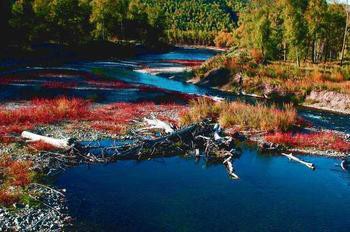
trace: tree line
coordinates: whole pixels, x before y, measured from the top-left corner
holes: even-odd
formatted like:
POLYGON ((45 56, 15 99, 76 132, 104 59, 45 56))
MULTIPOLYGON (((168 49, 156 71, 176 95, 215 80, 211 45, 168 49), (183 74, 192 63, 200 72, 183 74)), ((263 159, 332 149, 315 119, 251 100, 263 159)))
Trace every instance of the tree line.
POLYGON ((220 31, 232 32, 237 25, 238 14, 248 1, 242 0, 157 0, 159 1, 151 0, 143 0, 147 5, 160 7, 162 9, 167 21, 166 24, 166 35, 170 43, 191 44, 214 45, 216 37, 220 31))
POLYGON ((7 41, 16 44, 25 45, 43 42, 51 42, 67 44, 82 43, 96 39, 105 40, 135 40, 150 44, 159 42, 201 44, 213 44, 216 35, 221 31, 232 32, 237 22, 237 12, 243 7, 245 0, 49 0, 1 0, 0 24, 7 41))
POLYGON ((0 23, 4 45, 10 44, 24 46, 45 42, 51 42, 71 45, 88 42, 92 40, 118 41, 123 40, 133 40, 146 44, 155 46, 159 43, 174 43, 213 45, 224 47, 230 47, 234 45, 251 49, 258 49, 266 60, 294 60, 298 63, 307 59, 317 62, 338 59, 342 59, 347 43, 346 29, 348 16, 344 5, 322 0, 9 0, 0 2, 0 23))
POLYGON ((347 6, 340 4, 328 2, 325 0, 251 0, 242 13, 239 22, 239 26, 234 32, 237 45, 245 47, 259 49, 266 59, 281 60, 295 60, 299 65, 302 60, 310 60, 314 63, 337 59, 343 59, 342 55, 343 51, 346 46, 347 36, 346 30, 347 20, 347 6))
POLYGON ((23 45, 29 45, 34 43, 51 42, 72 45, 93 40, 108 40, 112 41, 121 40, 135 40, 151 44, 155 44, 164 39, 164 24, 165 20, 162 11, 156 6, 149 6, 144 4, 139 0, 32 0, 10 0, 6 1, 1 1, 0 24, 7 42, 12 44, 23 45))

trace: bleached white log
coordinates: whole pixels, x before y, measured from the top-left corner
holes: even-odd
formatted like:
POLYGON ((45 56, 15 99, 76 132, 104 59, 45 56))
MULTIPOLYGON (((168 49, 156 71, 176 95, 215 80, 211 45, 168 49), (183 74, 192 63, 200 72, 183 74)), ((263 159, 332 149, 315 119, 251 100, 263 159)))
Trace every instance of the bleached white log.
POLYGON ((156 119, 150 119, 144 118, 144 120, 150 127, 148 128, 153 129, 162 129, 167 133, 173 133, 175 130, 167 123, 163 121, 156 119))
POLYGON ((21 135, 21 137, 27 139, 27 142, 36 142, 40 141, 51 145, 57 148, 62 149, 68 149, 72 147, 69 144, 69 140, 67 139, 59 139, 43 136, 26 131, 23 131, 21 135))
POLYGON ((315 168, 314 164, 312 163, 306 162, 296 157, 291 154, 282 153, 282 155, 287 157, 290 160, 292 160, 300 163, 308 167, 309 168, 314 170, 315 168))
POLYGON ((223 163, 227 169, 229 176, 234 179, 239 179, 239 177, 236 173, 235 175, 232 162, 232 157, 231 157, 227 158, 227 159, 223 161, 223 163))

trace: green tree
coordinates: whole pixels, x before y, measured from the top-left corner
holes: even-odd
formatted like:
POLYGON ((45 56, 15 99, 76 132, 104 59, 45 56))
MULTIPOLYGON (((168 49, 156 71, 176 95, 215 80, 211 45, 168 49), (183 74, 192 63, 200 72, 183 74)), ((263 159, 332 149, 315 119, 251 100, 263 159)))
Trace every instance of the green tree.
POLYGON ((123 34, 124 26, 123 24, 125 20, 127 15, 128 1, 124 0, 92 0, 91 5, 92 9, 91 10, 90 22, 95 26, 92 32, 94 37, 97 38, 107 39, 112 36, 119 35, 123 34))
POLYGON ((278 57, 279 51, 279 45, 281 42, 281 28, 280 30, 281 24, 277 9, 275 8, 270 8, 274 1, 266 0, 263 1, 259 0, 254 0, 247 7, 245 11, 241 16, 240 23, 241 28, 235 32, 239 33, 239 39, 242 45, 248 48, 252 48, 259 49, 265 58, 266 59, 274 59, 278 57))
POLYGON ((322 39, 324 39, 326 33, 326 20, 327 8, 328 8, 326 0, 309 0, 307 9, 305 13, 305 17, 307 22, 309 39, 311 43, 311 49, 312 47, 311 55, 311 59, 314 64, 317 60, 318 54, 317 48, 317 44, 321 44, 323 42, 322 39))
POLYGON ((307 35, 307 25, 303 16, 303 12, 305 5, 305 1, 291 0, 285 0, 284 3, 284 37, 285 41, 288 45, 289 49, 289 53, 292 57, 296 59, 297 66, 300 66, 300 60, 305 54, 306 50, 306 46, 305 35, 307 35))

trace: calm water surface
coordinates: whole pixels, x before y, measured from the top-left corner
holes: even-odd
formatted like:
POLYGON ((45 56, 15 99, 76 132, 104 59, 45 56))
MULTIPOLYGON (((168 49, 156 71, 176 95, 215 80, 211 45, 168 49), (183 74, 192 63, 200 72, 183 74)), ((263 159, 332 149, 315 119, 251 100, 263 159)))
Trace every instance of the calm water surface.
MULTIPOLYGON (((317 168, 314 172, 304 166, 277 155, 272 156, 258 154, 255 149, 245 148, 241 157, 234 162, 235 169, 241 179, 237 181, 230 180, 223 165, 206 166, 204 162, 197 163, 191 158, 174 157, 140 162, 132 161, 122 161, 113 164, 103 165, 81 166, 69 169, 58 178, 56 184, 59 188, 67 188, 67 197, 71 215, 76 218, 74 229, 84 231, 345 231, 350 231, 350 173, 344 172, 339 167, 340 160, 336 159, 310 156, 304 156, 303 159, 314 163, 317 168)), ((102 67, 113 77, 132 82, 151 84, 164 88, 197 93, 207 93, 208 90, 159 77, 133 72, 132 69, 121 68, 114 65, 101 62, 97 63, 74 64, 81 67, 102 67)), ((320 127, 350 132, 350 124, 347 116, 303 110, 299 113, 320 127)), ((185 49, 165 54, 144 56, 137 59, 157 62, 164 59, 206 59, 212 56, 212 52, 201 50, 189 50, 185 49)))

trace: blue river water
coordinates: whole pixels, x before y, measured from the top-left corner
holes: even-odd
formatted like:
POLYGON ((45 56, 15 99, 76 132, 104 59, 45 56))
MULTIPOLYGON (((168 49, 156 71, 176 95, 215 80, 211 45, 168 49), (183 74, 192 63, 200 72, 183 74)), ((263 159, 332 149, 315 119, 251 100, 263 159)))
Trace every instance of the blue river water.
MULTIPOLYGON (((84 165, 68 169, 57 178, 55 186, 67 189, 67 197, 70 214, 75 218, 73 230, 86 231, 345 231, 350 231, 350 173, 342 171, 339 159, 311 156, 303 156, 304 160, 315 163, 316 167, 315 172, 278 154, 272 155, 260 154, 253 148, 245 147, 240 158, 234 161, 234 168, 240 179, 235 181, 228 178, 225 168, 221 165, 208 165, 201 161, 197 162, 192 158, 186 158, 182 156, 144 161, 122 161, 106 165, 84 165)), ((120 68, 110 63, 104 69, 111 76, 125 81, 150 84, 163 88, 187 92, 210 94, 209 90, 160 77, 134 72, 130 69, 120 68)), ((350 132, 349 116, 319 112, 310 110, 301 110, 300 114, 320 127, 350 132)), ((207 59, 213 55, 212 51, 180 49, 171 53, 145 56, 139 58, 156 61, 165 59, 207 59)), ((101 67, 101 63, 78 64, 81 67, 101 67)))

